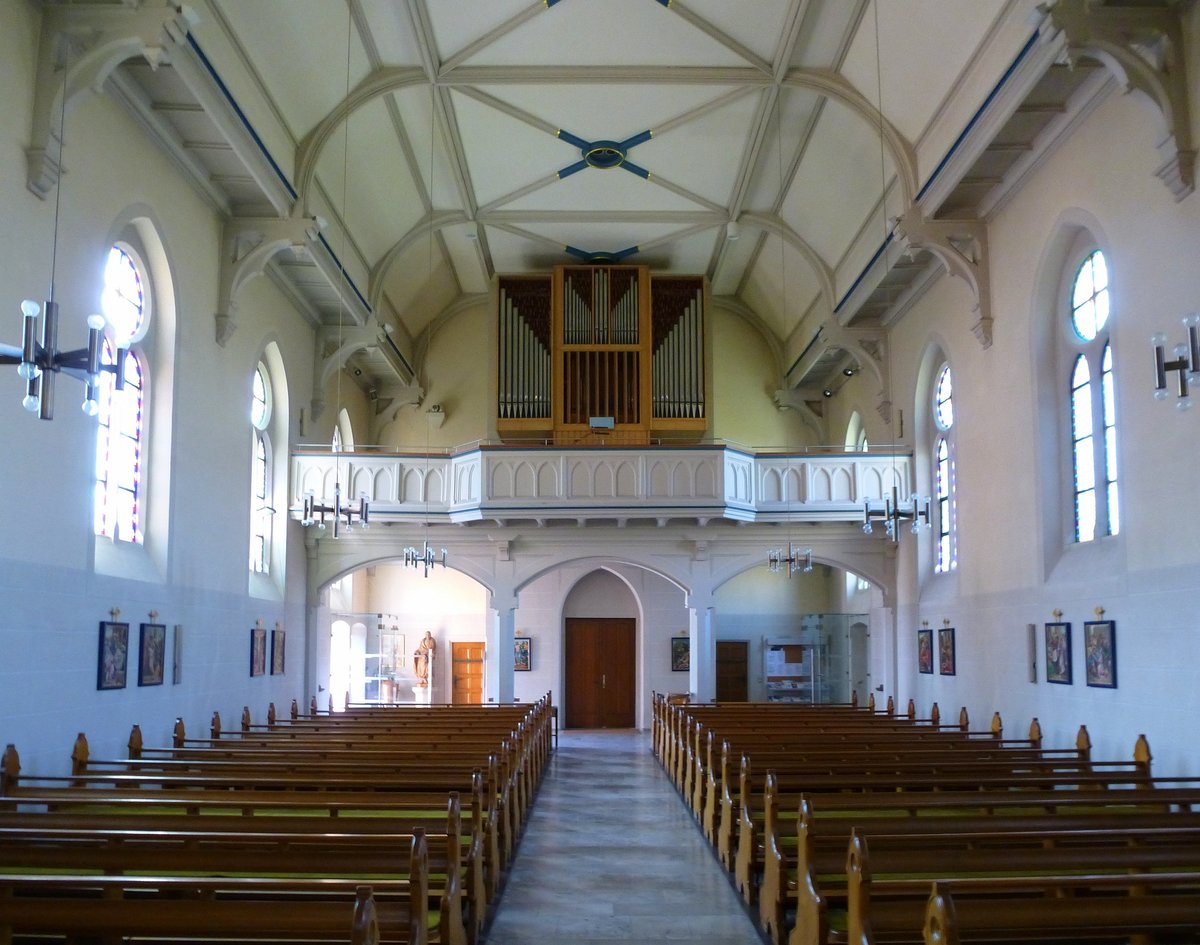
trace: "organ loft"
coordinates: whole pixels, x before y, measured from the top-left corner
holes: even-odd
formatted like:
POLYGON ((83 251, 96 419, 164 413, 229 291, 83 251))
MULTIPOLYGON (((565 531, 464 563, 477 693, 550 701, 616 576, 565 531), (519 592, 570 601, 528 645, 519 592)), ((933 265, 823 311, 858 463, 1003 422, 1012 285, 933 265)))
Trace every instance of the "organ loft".
POLYGON ((556 267, 550 275, 506 276, 497 281, 497 433, 507 441, 539 440, 560 445, 612 442, 627 445, 698 440, 708 432, 711 368, 705 314, 706 283, 703 277, 656 275, 645 266, 576 265, 556 267))

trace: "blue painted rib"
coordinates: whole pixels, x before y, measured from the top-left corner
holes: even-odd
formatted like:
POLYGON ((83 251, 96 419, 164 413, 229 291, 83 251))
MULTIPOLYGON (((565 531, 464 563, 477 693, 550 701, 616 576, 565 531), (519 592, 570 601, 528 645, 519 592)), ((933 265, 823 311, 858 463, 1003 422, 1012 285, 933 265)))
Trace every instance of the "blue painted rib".
POLYGON ((800 362, 815 345, 823 332, 823 327, 818 329, 810 341, 785 373, 785 380, 793 372, 800 362))
POLYGON ((651 139, 653 136, 653 131, 648 129, 633 136, 619 143, 620 150, 626 150, 651 139))
POLYGON ((626 160, 619 166, 638 176, 648 180, 651 176, 649 171, 632 162, 626 160))
POLYGON ((559 128, 557 132, 557 137, 566 142, 585 151, 589 150, 592 146, 592 142, 583 139, 559 128))
MULTIPOLYGON (((190 31, 187 35, 188 42, 209 75, 241 123, 290 195, 293 200, 298 199, 298 193, 273 157, 241 108, 190 31)), ((350 287, 368 313, 373 311, 370 305, 323 234, 318 232, 317 237, 336 264, 339 273, 350 287)), ((407 367, 407 359, 397 350, 407 367)))
POLYGON ((884 253, 893 240, 893 236, 890 230, 886 237, 859 275, 834 308, 834 314, 838 312, 884 253))
POLYGON ((1001 90, 1025 58, 1034 47, 1039 36, 1039 32, 1035 30, 1018 53, 1012 62, 952 144, 943 158, 935 168, 916 196, 919 201, 936 179, 993 102, 1001 90))
POLYGON ((351 277, 341 261, 328 242, 323 233, 318 233, 318 239, 322 245, 326 248, 336 265, 339 273, 345 280, 368 313, 373 313, 372 308, 358 288, 352 277, 351 277))
POLYGON ((229 105, 233 110, 241 123, 284 186, 293 200, 298 199, 298 194, 267 148, 243 111, 191 33, 189 31, 187 38, 189 44, 229 105))
MULTIPOLYGON (((920 200, 944 169, 955 153, 1026 57, 1035 46, 1039 36, 1039 31, 1035 30, 1026 42, 958 136, 918 193, 916 199, 920 200)), ((834 308, 835 314, 841 309, 885 251, 893 238, 890 231, 885 240, 834 308)))
POLYGON ((585 169, 589 166, 585 160, 581 160, 563 169, 558 172, 558 178, 562 179, 585 169))

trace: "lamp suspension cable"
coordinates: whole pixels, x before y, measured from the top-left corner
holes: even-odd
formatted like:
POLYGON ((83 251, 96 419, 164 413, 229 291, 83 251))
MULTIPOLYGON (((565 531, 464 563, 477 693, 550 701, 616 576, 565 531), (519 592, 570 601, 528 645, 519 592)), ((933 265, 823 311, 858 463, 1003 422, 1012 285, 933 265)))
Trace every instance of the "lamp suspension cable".
MULTIPOLYGON (((785 455, 786 469, 781 477, 780 494, 787 525, 787 546, 773 548, 768 551, 768 569, 770 573, 785 573, 789 578, 797 572, 810 573, 813 569, 812 548, 802 550, 792 542, 791 526, 792 522, 792 508, 790 499, 791 475, 791 457, 790 452, 785 455)), ((784 201, 782 99, 782 88, 777 86, 775 103, 777 148, 777 210, 780 226, 777 236, 780 243, 780 286, 781 314, 786 322, 787 298, 786 242, 784 235, 782 209, 784 201)))
MULTIPOLYGON (((334 466, 334 493, 332 505, 324 499, 318 501, 312 492, 305 494, 302 522, 304 526, 315 525, 321 530, 325 530, 327 516, 332 520, 332 538, 339 538, 343 532, 351 532, 356 521, 364 529, 369 528, 370 500, 366 493, 360 493, 357 502, 342 503, 341 456, 344 447, 339 432, 343 365, 336 371, 335 404, 331 449, 334 466)), ((347 310, 351 287, 346 263, 348 242, 348 168, 351 112, 345 119, 341 189, 341 244, 340 257, 337 261, 341 280, 341 303, 338 314, 336 358, 342 356, 342 335, 343 323, 350 314, 347 310)), ((351 77, 352 13, 348 10, 346 38, 345 97, 349 98, 351 77)))
MULTIPOLYGON (((430 423, 429 415, 421 414, 425 420, 425 471, 422 484, 425 508, 423 531, 423 544, 419 551, 414 545, 404 549, 403 560, 406 567, 423 568, 423 576, 427 578, 431 570, 440 563, 443 567, 447 566, 448 553, 446 548, 441 548, 439 553, 435 553, 429 542, 429 498, 431 466, 430 423)), ((434 246, 435 185, 436 96, 437 91, 435 82, 431 77, 430 93, 429 210, 427 252, 427 293, 432 283, 434 246)))
POLYGON ((16 364, 19 376, 25 381, 25 393, 21 405, 44 421, 53 419, 54 375, 63 373, 83 382, 86 390, 81 409, 90 417, 99 413, 100 378, 103 373, 113 373, 116 390, 124 390, 124 363, 128 348, 118 348, 113 364, 102 364, 104 317, 95 313, 87 317, 88 337, 86 347, 62 352, 58 347, 59 307, 56 298, 57 257, 64 172, 63 159, 65 148, 65 116, 70 74, 70 39, 64 39, 65 49, 58 131, 57 177, 52 230, 49 293, 44 304, 28 298, 21 303, 22 323, 22 344, 18 347, 0 344, 0 364, 16 364), (41 320, 39 341, 39 315, 41 320))
MULTIPOLYGON (((886 334, 881 340, 885 347, 886 389, 886 421, 889 427, 892 471, 890 493, 873 504, 870 498, 864 498, 863 533, 873 534, 875 522, 883 522, 888 539, 899 543, 900 523, 910 521, 912 534, 917 534, 922 526, 929 527, 931 499, 913 492, 902 502, 899 495, 899 474, 896 460, 897 438, 895 415, 891 344, 886 334)), ((880 0, 873 0, 877 93, 877 124, 879 140, 880 192, 880 210, 883 242, 880 258, 882 265, 887 269, 887 248, 891 233, 887 210, 888 180, 887 176, 884 116, 882 94, 881 42, 879 16, 880 0)))

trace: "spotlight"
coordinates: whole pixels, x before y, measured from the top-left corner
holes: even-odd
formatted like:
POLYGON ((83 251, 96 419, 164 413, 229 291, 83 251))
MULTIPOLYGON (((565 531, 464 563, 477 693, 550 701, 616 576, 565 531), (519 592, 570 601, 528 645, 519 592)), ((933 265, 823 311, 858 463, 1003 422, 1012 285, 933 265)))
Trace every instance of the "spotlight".
POLYGON ((825 388, 822 393, 824 397, 829 398, 833 396, 833 391, 829 388, 825 388))

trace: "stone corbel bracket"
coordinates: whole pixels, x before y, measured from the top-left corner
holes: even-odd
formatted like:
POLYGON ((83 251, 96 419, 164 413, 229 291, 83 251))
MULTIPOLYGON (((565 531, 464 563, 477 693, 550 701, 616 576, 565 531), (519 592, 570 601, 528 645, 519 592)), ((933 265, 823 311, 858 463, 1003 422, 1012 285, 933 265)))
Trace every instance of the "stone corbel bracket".
POLYGON ((1162 163, 1155 172, 1179 202, 1194 190, 1196 152, 1192 133, 1185 63, 1186 55, 1182 17, 1187 4, 1152 6, 1107 6, 1085 0, 1059 0, 1051 6, 1043 5, 1038 9, 1049 17, 1050 26, 1064 35, 1068 60, 1073 63, 1083 55, 1102 62, 1127 91, 1137 90, 1147 96, 1159 116, 1157 149, 1162 163))
POLYGON ((773 399, 776 406, 779 410, 788 409, 796 411, 805 425, 811 428, 818 437, 818 442, 825 442, 825 432, 823 418, 819 417, 808 405, 805 399, 804 391, 799 388, 782 388, 775 391, 773 399))
POLYGON ((983 348, 989 348, 992 342, 992 319, 990 301, 990 272, 986 223, 978 220, 938 220, 926 219, 918 206, 913 205, 893 225, 893 235, 900 247, 909 254, 922 249, 929 251, 944 264, 951 275, 960 277, 966 282, 974 298, 972 331, 983 348))
POLYGON ((286 219, 271 218, 265 219, 230 218, 224 228, 219 291, 219 308, 215 316, 216 342, 223 348, 236 328, 236 316, 239 294, 246 284, 262 274, 273 257, 287 249, 300 259, 318 237, 325 224, 322 219, 315 217, 295 217, 286 219))
POLYGON ((79 94, 90 89, 99 93, 110 74, 125 60, 142 57, 154 68, 171 57, 172 50, 184 41, 199 17, 185 5, 169 0, 148 0, 140 6, 71 6, 45 5, 38 59, 30 145, 26 150, 28 189, 43 200, 57 185, 62 172, 62 119, 79 94))
MULTIPOLYGON (((326 342, 317 360, 314 381, 315 395, 311 403, 311 414, 314 419, 319 419, 325 405, 323 393, 337 371, 343 369, 351 357, 358 352, 379 349, 384 329, 373 321, 365 326, 334 329, 324 329, 326 342)), ((376 416, 392 410, 397 411, 403 406, 420 404, 424 395, 423 389, 415 382, 386 384, 381 388, 372 388, 368 393, 374 405, 376 416)))

